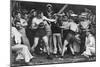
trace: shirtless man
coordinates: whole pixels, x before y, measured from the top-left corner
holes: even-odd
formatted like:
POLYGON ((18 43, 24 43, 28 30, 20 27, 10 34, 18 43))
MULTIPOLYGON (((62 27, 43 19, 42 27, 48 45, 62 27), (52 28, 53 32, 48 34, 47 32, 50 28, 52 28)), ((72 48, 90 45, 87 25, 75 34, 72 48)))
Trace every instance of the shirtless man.
POLYGON ((49 54, 50 56, 50 51, 48 43, 48 36, 47 36, 45 27, 46 25, 46 21, 45 20, 54 22, 56 20, 52 19, 49 19, 42 15, 44 14, 40 11, 37 11, 37 16, 32 19, 32 29, 36 29, 36 31, 34 39, 34 43, 32 47, 32 50, 33 52, 38 44, 39 39, 42 38, 45 44, 47 52, 48 52, 48 56, 50 59, 49 54))

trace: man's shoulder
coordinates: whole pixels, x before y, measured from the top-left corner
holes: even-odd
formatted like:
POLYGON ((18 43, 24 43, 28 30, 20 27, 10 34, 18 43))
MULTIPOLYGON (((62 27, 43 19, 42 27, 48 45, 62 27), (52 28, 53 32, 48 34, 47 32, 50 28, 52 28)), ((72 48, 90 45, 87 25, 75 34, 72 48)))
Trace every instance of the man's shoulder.
POLYGON ((32 20, 32 21, 36 21, 37 19, 35 16, 32 20))
POLYGON ((22 22, 27 21, 25 19, 21 18, 20 21, 22 22))
POLYGON ((68 24, 73 25, 78 25, 74 22, 71 22, 68 24))
POLYGON ((44 16, 41 18, 44 19, 48 17, 44 16))

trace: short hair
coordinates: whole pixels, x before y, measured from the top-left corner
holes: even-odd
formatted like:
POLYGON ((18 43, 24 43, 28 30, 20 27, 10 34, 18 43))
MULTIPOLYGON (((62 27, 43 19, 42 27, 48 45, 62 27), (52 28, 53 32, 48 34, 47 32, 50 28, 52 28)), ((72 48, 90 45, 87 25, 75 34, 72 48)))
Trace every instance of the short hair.
POLYGON ((43 11, 37 10, 37 14, 41 14, 42 12, 43 11))
POLYGON ((22 14, 22 12, 17 10, 16 9, 15 15, 18 15, 18 13, 22 14))
POLYGON ((52 5, 50 4, 45 5, 48 7, 52 7, 52 5))
POLYGON ((37 16, 39 16, 42 12, 43 11, 37 10, 37 16))
POLYGON ((15 26, 17 22, 20 22, 19 18, 18 20, 17 18, 14 22, 15 26))

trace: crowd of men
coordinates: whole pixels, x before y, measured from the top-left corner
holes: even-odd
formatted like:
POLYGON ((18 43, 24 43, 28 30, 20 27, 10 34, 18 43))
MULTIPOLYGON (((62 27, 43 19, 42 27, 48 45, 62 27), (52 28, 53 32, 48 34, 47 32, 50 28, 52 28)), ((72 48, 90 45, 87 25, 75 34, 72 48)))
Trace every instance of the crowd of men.
POLYGON ((63 11, 60 13, 54 13, 53 8, 54 7, 50 4, 48 4, 46 5, 47 9, 45 11, 46 16, 43 14, 45 13, 40 10, 32 9, 31 11, 25 10, 17 10, 14 12, 12 12, 11 19, 11 47, 12 51, 16 51, 17 54, 16 61, 21 59, 25 59, 25 62, 28 63, 33 58, 35 58, 34 53, 38 51, 38 52, 42 53, 46 53, 48 55, 47 59, 54 59, 49 55, 53 54, 55 55, 59 54, 60 55, 59 57, 63 59, 63 57, 66 53, 64 52, 68 51, 68 47, 70 49, 70 53, 75 56, 77 54, 82 55, 89 58, 89 57, 93 55, 95 56, 95 49, 96 27, 96 15, 93 14, 92 11, 86 8, 85 7, 84 12, 82 12, 79 14, 75 14, 74 11, 71 10, 67 11, 63 11))

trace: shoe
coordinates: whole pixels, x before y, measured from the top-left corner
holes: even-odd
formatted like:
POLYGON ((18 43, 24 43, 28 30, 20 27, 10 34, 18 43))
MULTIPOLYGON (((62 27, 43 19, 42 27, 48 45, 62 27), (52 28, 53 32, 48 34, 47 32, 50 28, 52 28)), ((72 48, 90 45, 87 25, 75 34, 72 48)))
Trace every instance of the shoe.
POLYGON ((31 62, 27 62, 26 61, 25 66, 32 66, 34 64, 31 62))
POLYGON ((50 56, 48 56, 47 59, 51 60, 54 59, 50 56))
POLYGON ((57 58, 60 60, 65 60, 62 58, 57 58))
POLYGON ((88 58, 90 57, 84 53, 80 55, 87 57, 88 58))
POLYGON ((63 56, 60 56, 60 58, 63 58, 63 56))
POLYGON ((53 54, 57 54, 57 51, 54 51, 53 54))

